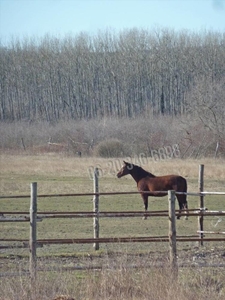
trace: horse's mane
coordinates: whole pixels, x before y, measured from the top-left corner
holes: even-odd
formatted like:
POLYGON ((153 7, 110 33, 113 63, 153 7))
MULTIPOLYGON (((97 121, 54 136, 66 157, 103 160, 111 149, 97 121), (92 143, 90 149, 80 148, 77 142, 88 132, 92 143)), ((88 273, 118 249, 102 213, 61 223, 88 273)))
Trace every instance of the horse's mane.
POLYGON ((156 177, 156 176, 149 172, 145 170, 141 167, 136 165, 133 165, 134 168, 138 169, 139 175, 142 177, 150 176, 151 177, 156 177))

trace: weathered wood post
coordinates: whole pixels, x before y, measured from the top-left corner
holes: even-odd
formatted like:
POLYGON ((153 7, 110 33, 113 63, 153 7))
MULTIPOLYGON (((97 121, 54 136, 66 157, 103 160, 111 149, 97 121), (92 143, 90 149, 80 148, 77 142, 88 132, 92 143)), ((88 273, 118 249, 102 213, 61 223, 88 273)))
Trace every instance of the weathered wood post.
POLYGON ((217 157, 217 156, 219 148, 219 142, 217 142, 214 156, 215 160, 217 157))
POLYGON ((37 212, 37 184, 38 183, 34 182, 32 183, 31 184, 31 188, 30 207, 30 237, 29 242, 30 260, 30 264, 29 268, 31 280, 31 282, 35 282, 36 276, 36 246, 37 234, 36 222, 37 212))
MULTIPOLYGON (((99 238, 99 195, 94 195, 93 200, 93 211, 95 214, 93 220, 94 238, 99 238)), ((94 169, 93 183, 94 193, 98 193, 99 192, 98 177, 99 173, 97 168, 94 169)), ((95 250, 99 250, 99 243, 97 242, 93 244, 93 246, 95 250)))
MULTIPOLYGON (((204 165, 199 165, 199 191, 200 193, 203 192, 204 188, 204 165)), ((204 245, 203 244, 203 235, 204 237, 203 230, 203 222, 204 218, 203 215, 198 217, 198 227, 200 232, 199 235, 200 240, 199 245, 200 246, 204 245)), ((202 195, 200 195, 200 199, 199 203, 200 211, 203 211, 204 209, 204 196, 202 195)))
POLYGON ((169 217, 169 240, 170 258, 170 262, 172 270, 172 271, 175 276, 176 277, 178 273, 177 256, 176 241, 176 224, 175 205, 175 191, 171 190, 169 192, 168 190, 169 217))

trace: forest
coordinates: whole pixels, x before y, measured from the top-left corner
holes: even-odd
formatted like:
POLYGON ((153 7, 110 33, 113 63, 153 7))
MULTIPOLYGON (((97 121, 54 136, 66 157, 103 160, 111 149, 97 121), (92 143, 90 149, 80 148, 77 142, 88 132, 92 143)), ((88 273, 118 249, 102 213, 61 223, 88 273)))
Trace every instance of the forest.
POLYGON ((194 32, 180 31, 158 28, 151 30, 139 29, 135 28, 118 32, 113 30, 99 31, 96 35, 83 32, 75 36, 68 35, 62 38, 48 35, 38 39, 34 37, 21 40, 12 39, 11 43, 6 47, 0 43, 0 120, 2 124, 16 122, 45 122, 49 124, 58 124, 63 121, 81 121, 109 119, 144 119, 159 118, 163 120, 170 118, 184 120, 189 124, 197 121, 214 135, 215 140, 224 140, 225 133, 225 33, 210 31, 194 32))

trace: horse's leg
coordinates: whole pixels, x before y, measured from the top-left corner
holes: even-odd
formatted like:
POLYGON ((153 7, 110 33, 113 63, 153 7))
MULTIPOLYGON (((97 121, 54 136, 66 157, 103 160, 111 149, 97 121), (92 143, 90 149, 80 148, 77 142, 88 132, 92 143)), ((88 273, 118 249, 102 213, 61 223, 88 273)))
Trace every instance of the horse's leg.
POLYGON ((186 213, 185 220, 188 220, 188 203, 186 199, 187 197, 187 195, 183 195, 185 196, 185 202, 183 204, 183 209, 184 209, 186 213))
MULTIPOLYGON (((145 210, 145 212, 147 212, 148 206, 148 195, 146 194, 141 194, 144 204, 145 210)), ((145 213, 143 219, 146 220, 147 219, 147 215, 146 217, 145 213)))

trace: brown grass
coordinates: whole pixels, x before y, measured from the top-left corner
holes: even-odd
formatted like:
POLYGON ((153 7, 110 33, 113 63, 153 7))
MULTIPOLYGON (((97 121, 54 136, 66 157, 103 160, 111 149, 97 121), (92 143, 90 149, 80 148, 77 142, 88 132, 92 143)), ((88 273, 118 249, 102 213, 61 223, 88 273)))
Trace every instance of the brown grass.
POLYGON ((165 265, 162 269, 151 268, 131 269, 126 267, 126 257, 116 269, 112 268, 99 271, 88 271, 81 274, 69 272, 48 273, 40 274, 37 279, 31 290, 30 281, 23 277, 7 279, 3 278, 0 290, 2 300, 29 300, 33 299, 38 300, 69 300, 76 299, 97 300, 101 299, 108 300, 112 299, 141 300, 197 300, 201 299, 212 300, 220 300, 224 299, 225 293, 225 276, 223 270, 191 269, 192 268, 179 270, 179 277, 177 281, 171 274, 171 269, 165 265))
MULTIPOLYGON (((118 159, 110 159, 94 157, 84 157, 80 158, 76 157, 66 157, 62 155, 53 153, 42 155, 15 155, 1 154, 0 158, 1 160, 1 176, 13 174, 22 175, 26 174, 35 175, 43 175, 48 176, 57 174, 58 177, 69 176, 77 176, 88 177, 89 175, 88 169, 96 166, 100 168, 107 177, 115 175, 116 170, 121 166, 124 158, 118 159)), ((157 175, 176 173, 189 178, 198 178, 198 165, 203 164, 206 166, 205 171, 205 177, 217 180, 225 178, 224 160, 220 159, 204 158, 196 160, 192 159, 168 159, 155 162, 150 156, 142 165, 142 167, 157 175)), ((140 161, 137 156, 131 159, 133 163, 141 165, 140 161)))
MULTIPOLYGON (((23 194, 29 192, 29 183, 33 181, 42 181, 40 193, 58 193, 67 192, 71 187, 72 181, 76 182, 76 192, 92 192, 92 186, 91 181, 94 167, 98 167, 101 179, 106 180, 111 178, 116 180, 116 174, 122 165, 123 159, 111 159, 92 157, 66 157, 59 154, 52 153, 43 155, 15 155, 1 154, 0 159, 0 182, 2 194, 23 194), (55 183, 59 181, 64 184, 59 186, 55 183)), ((160 160, 156 162, 150 158, 143 160, 142 167, 156 175, 173 174, 178 174, 187 178, 189 191, 198 191, 198 186, 197 182, 198 180, 199 164, 205 164, 205 189, 208 191, 218 191, 224 188, 225 176, 224 159, 210 159, 208 158, 199 160, 187 159, 189 160, 175 159, 160 160)), ((107 191, 119 191, 106 183, 104 184, 102 191, 107 187, 107 191)), ((132 162, 136 164, 141 164, 139 157, 133 157, 132 162)), ((129 175, 125 180, 121 180, 120 183, 124 183, 132 179, 129 175)), ((136 190, 134 183, 132 190, 136 190)), ((126 190, 126 185, 123 189, 126 190)), ((131 191, 130 186, 128 190, 131 191)))

